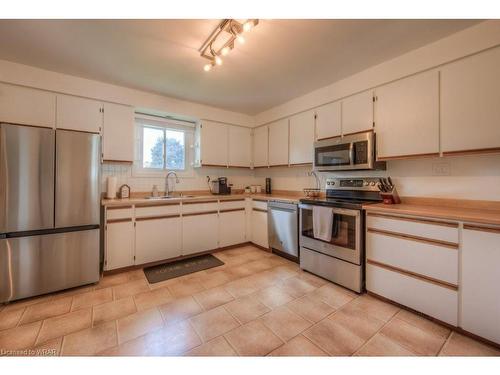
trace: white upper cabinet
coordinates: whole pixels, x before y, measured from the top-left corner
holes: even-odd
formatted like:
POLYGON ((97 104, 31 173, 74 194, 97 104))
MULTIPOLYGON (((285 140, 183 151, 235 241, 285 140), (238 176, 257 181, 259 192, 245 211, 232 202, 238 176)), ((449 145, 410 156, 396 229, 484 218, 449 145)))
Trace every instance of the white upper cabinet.
POLYGON ((228 164, 228 126, 224 124, 204 120, 201 126, 201 135, 200 139, 201 155, 201 165, 212 166, 222 166, 226 167, 228 164))
POLYGON ((365 91, 342 100, 342 131, 343 135, 366 131, 373 129, 373 91, 365 91))
POLYGON ((342 134, 341 123, 341 102, 337 101, 320 107, 316 109, 316 139, 318 140, 340 136, 342 134))
POLYGON ((253 167, 268 167, 268 157, 269 147, 268 149, 269 141, 269 129, 267 125, 265 125, 254 129, 253 138, 253 167))
POLYGON ((252 146, 251 141, 251 129, 249 128, 237 126, 228 126, 228 133, 229 145, 228 156, 229 154, 228 163, 229 166, 238 167, 250 167, 251 163, 251 150, 252 146))
POLYGON ((288 157, 289 147, 289 128, 288 119, 283 119, 269 124, 269 166, 279 166, 288 165, 289 161, 288 157))
POLYGON ((102 103, 98 101, 89 99, 66 95, 58 94, 57 97, 57 106, 56 127, 58 128, 70 130, 75 130, 94 133, 100 133, 102 128, 103 118, 102 107, 102 103))
POLYGON ((103 140, 103 161, 118 161, 133 162, 134 158, 134 109, 129 106, 108 103, 104 103, 104 117, 103 140))
POLYGON ((5 122, 53 128, 55 126, 56 104, 56 95, 50 92, 1 83, 0 84, 0 122, 5 122))
POLYGON ((448 153, 474 151, 487 151, 487 149, 500 149, 500 55, 500 47, 487 51, 444 66, 441 70, 441 138, 442 150, 444 154, 448 153))
POLYGON ((290 146, 289 157, 289 164, 301 164, 312 163, 313 159, 314 126, 314 111, 307 111, 291 117, 289 121, 290 146))
POLYGON ((377 159, 417 156, 439 155, 439 73, 435 71, 430 71, 397 81, 381 87, 376 90, 376 100, 375 104, 376 114, 375 128, 377 135, 377 159))

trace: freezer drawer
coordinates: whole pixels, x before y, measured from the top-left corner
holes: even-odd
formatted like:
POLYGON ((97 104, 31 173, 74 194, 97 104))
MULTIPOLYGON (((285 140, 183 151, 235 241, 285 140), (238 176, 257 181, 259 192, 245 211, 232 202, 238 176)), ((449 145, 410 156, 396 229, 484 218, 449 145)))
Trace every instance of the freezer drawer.
POLYGON ((362 267, 312 250, 302 247, 300 249, 300 267, 305 270, 348 288, 358 293, 361 293, 363 289, 363 278, 362 267))
POLYGON ((100 139, 99 135, 74 131, 56 130, 56 163, 55 208, 55 227, 59 228, 98 224, 100 219, 100 209, 99 202, 100 194, 99 173, 100 139))
POLYGON ((53 211, 54 203, 54 130, 50 129, 6 124, 0 124, 0 233, 16 232, 54 228, 54 215, 53 211))
POLYGON ((35 236, 0 239, 0 303, 38 295, 91 283, 97 282, 100 276, 99 265, 99 229, 76 231, 35 236))

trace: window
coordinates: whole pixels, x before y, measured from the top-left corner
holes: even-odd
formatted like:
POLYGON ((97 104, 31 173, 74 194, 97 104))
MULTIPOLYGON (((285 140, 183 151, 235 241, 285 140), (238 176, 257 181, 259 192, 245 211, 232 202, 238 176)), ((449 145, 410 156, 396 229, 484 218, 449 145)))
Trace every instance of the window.
POLYGON ((186 159, 185 140, 185 131, 146 126, 142 126, 143 136, 142 168, 177 170, 185 170, 186 159))
POLYGON ((145 118, 136 118, 136 153, 135 170, 136 174, 156 176, 163 175, 169 171, 175 171, 181 174, 184 172, 190 172, 193 158, 192 147, 194 136, 194 126, 185 125, 179 121, 170 120, 168 121, 145 118))

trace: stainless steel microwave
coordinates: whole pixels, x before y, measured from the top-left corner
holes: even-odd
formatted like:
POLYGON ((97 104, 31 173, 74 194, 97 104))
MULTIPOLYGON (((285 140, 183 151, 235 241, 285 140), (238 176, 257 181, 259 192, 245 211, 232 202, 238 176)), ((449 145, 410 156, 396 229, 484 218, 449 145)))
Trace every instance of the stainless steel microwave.
POLYGON ((314 169, 318 171, 351 170, 371 170, 375 169, 386 170, 386 163, 382 161, 376 162, 375 149, 376 145, 374 132, 370 131, 356 134, 317 141, 314 144, 314 169))

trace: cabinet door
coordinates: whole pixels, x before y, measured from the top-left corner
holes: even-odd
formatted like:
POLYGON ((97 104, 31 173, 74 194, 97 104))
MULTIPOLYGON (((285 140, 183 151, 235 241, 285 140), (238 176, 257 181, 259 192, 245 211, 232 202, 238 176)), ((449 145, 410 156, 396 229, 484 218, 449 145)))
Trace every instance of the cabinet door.
POLYGON ((288 165, 289 139, 289 130, 288 119, 283 119, 270 124, 269 127, 269 165, 271 166, 288 165))
POLYGON ((267 212, 258 211, 256 210, 252 210, 252 216, 251 220, 252 224, 252 233, 251 242, 252 242, 262 247, 267 248, 269 247, 268 240, 267 212))
POLYGON ((325 105, 316 109, 316 139, 318 140, 340 136, 342 132, 341 129, 341 105, 340 101, 325 105))
POLYGON ((366 131, 373 129, 373 123, 374 119, 373 114, 373 91, 366 91, 347 98, 342 101, 342 131, 343 135, 366 131))
POLYGON ((222 247, 234 245, 244 243, 246 240, 246 221, 245 208, 235 211, 221 212, 219 218, 219 246, 222 247))
POLYGON ((200 140, 201 146, 201 164, 209 166, 222 166, 226 167, 228 163, 228 125, 208 121, 203 121, 201 128, 201 136, 200 140))
POLYGON ((243 127, 235 126, 228 126, 228 149, 229 147, 228 154, 229 152, 228 162, 229 166, 238 167, 250 167, 251 161, 251 129, 243 127))
POLYGON ((50 92, 6 84, 0 83, 0 122, 4 122, 53 128, 55 126, 56 104, 56 95, 50 92))
POLYGON ((462 152, 500 150, 500 107, 499 103, 500 91, 500 48, 496 48, 477 55, 446 65, 441 69, 441 138, 442 150, 444 154, 462 152))
POLYGON ((500 262, 500 227, 492 228, 479 228, 465 224, 462 236, 462 282, 461 289, 462 293, 461 306, 462 316, 461 327, 465 330, 500 344, 500 325, 498 321, 500 316, 500 301, 498 289, 500 282, 499 266, 500 262))
POLYGON ((136 234, 135 253, 136 255, 135 264, 142 264, 177 257, 181 255, 182 240, 181 221, 180 217, 171 217, 173 218, 136 219, 136 234))
POLYGON ((101 102, 89 99, 59 94, 57 96, 57 104, 56 127, 61 129, 74 130, 96 133, 100 133, 102 128, 103 119, 102 106, 101 102))
POLYGON ((269 127, 266 125, 254 129, 253 140, 253 163, 254 167, 268 167, 268 156, 269 148, 268 150, 269 140, 269 127))
POLYGON ((108 103, 104 103, 103 147, 103 161, 120 161, 133 162, 134 158, 134 109, 129 106, 108 103))
POLYGON ((182 217, 182 255, 188 255, 218 248, 218 215, 216 212, 211 214, 195 214, 182 217))
POLYGON ((289 156, 290 164, 301 164, 312 163, 313 159, 314 126, 314 111, 308 111, 291 117, 289 121, 290 147, 289 156))
POLYGON ((439 156, 439 73, 434 70, 391 83, 376 90, 376 117, 375 128, 377 135, 377 159, 413 156, 439 156))
POLYGON ((116 269, 134 265, 134 239, 135 235, 134 226, 132 219, 125 219, 125 221, 107 222, 106 227, 106 270, 116 269))

